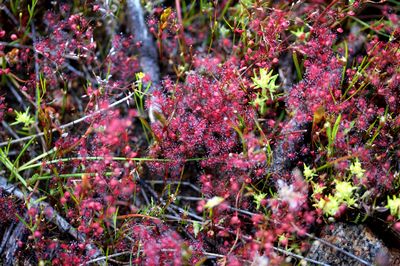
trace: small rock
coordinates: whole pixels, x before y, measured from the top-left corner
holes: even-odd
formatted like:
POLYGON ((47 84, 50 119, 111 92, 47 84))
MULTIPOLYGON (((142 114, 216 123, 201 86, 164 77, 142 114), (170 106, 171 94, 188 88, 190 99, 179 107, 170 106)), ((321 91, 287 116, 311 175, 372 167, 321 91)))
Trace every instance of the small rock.
MULTIPOLYGON (((321 233, 320 238, 350 253, 367 262, 371 265, 382 265, 380 266, 400 265, 400 257, 398 253, 393 252, 386 247, 383 242, 379 239, 364 225, 356 225, 341 223, 337 223, 335 224, 325 226, 321 233)), ((337 250, 317 240, 312 243, 312 245, 307 257, 327 264, 340 266, 357 265, 366 265, 337 250)))

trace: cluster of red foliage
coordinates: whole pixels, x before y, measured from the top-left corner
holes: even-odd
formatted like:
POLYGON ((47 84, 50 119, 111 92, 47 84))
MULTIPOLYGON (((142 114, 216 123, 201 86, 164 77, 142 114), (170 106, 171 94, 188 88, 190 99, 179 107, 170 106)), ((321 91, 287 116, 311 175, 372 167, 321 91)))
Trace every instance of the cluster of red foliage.
MULTIPOLYGON (((44 192, 60 214, 85 237, 85 241, 63 238, 43 221, 53 216, 48 210, 28 209, 26 223, 30 228, 30 238, 20 245, 21 250, 34 251, 37 261, 47 260, 56 265, 81 264, 91 259, 87 247, 91 243, 111 252, 131 252, 126 257, 133 263, 144 265, 174 265, 195 264, 210 254, 221 254, 220 262, 241 266, 244 262, 279 264, 285 258, 277 252, 288 249, 303 255, 309 245, 304 236, 317 226, 328 221, 326 213, 315 202, 322 199, 328 202, 337 181, 348 181, 354 189, 354 199, 369 213, 384 208, 388 196, 397 195, 399 187, 400 71, 400 45, 392 40, 399 38, 398 19, 390 5, 374 7, 380 11, 385 23, 369 25, 370 35, 365 35, 352 19, 363 12, 363 1, 353 1, 353 6, 335 0, 329 4, 318 0, 303 4, 298 1, 290 5, 278 0, 267 5, 259 1, 246 1, 236 4, 226 1, 192 5, 186 17, 169 8, 155 7, 147 22, 155 38, 165 77, 146 104, 159 106, 161 112, 150 126, 138 107, 109 108, 111 104, 142 84, 135 74, 141 70, 137 54, 142 44, 128 34, 112 34, 107 44, 103 42, 116 16, 110 7, 102 3, 86 4, 82 7, 65 4, 37 13, 44 22, 38 26, 28 22, 28 14, 21 12, 21 27, 8 31, 0 27, 1 85, 17 96, 15 101, 9 94, 0 93, 0 121, 13 122, 12 110, 24 105, 20 95, 36 110, 35 125, 45 132, 43 150, 49 153, 37 168, 21 173, 27 180, 39 175, 35 189, 44 192), (187 196, 198 201, 172 212, 169 205, 182 204, 172 192, 165 201, 165 194, 178 179, 199 187, 196 197, 187 196), (271 92, 254 84, 256 73, 275 73, 278 77, 271 92), (59 126, 84 115, 87 119, 68 133, 59 126), (146 183, 162 177, 167 186, 161 193, 146 183), (168 223, 167 210, 181 223, 168 223), (313 170, 309 177, 302 173, 305 164, 313 170), (354 162, 359 163, 357 174, 349 169, 354 162), (153 138, 147 147, 143 131, 153 138), (206 15, 200 17, 192 13, 197 9, 206 15), (185 26, 184 19, 190 21, 191 26, 185 26), (5 114, 6 105, 13 109, 5 114), (260 112, 260 101, 266 111, 260 112)), ((17 204, 0 193, 0 226, 16 221, 17 204)), ((40 154, 37 146, 21 156, 10 170, 18 171, 19 166, 40 154)), ((345 219, 358 209, 342 204, 334 219, 345 219)), ((399 228, 398 217, 386 211, 382 217, 399 228)), ((10 10, 8 19, 0 19, 5 26, 15 23, 10 10)), ((144 97, 143 91, 135 90, 135 97, 144 97)), ((22 134, 35 134, 33 127, 22 134)))
POLYGON ((4 191, 0 189, 0 224, 1 224, 5 225, 11 223, 9 222, 14 222, 18 221, 18 215, 22 215, 21 214, 20 204, 16 203, 16 200, 11 197, 12 196, 7 195, 4 191))
MULTIPOLYGON (((203 159, 202 166, 213 167, 213 163, 228 157, 228 153, 235 153, 240 147, 238 132, 245 128, 251 132, 253 125, 254 113, 248 106, 248 100, 240 85, 240 79, 234 67, 229 62, 220 67, 214 66, 214 59, 202 59, 202 68, 215 70, 207 73, 213 76, 200 75, 194 72, 187 75, 185 83, 176 85, 169 80, 164 81, 164 88, 173 96, 166 99, 161 97, 152 99, 160 103, 165 117, 165 123, 155 123, 152 127, 156 142, 151 151, 151 155, 163 158, 173 159, 174 163, 179 165, 181 160, 192 158, 198 158, 203 159)), ((169 170, 171 165, 167 165, 169 170)))

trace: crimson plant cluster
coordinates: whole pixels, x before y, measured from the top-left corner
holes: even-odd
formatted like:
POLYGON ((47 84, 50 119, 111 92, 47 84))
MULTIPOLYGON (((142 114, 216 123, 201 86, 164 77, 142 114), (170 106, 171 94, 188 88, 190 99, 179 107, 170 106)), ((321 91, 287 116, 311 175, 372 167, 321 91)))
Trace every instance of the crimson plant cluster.
POLYGON ((399 171, 400 85, 399 4, 395 1, 270 1, 142 1, 145 20, 157 51, 162 80, 153 85, 148 73, 142 73, 142 43, 131 34, 126 4, 119 1, 89 1, 57 2, 44 0, 20 1, 11 0, 0 4, 0 141, 0 176, 24 195, 0 187, 0 235, 6 234, 8 227, 22 222, 24 229, 19 236, 13 263, 68 265, 106 261, 111 264, 130 263, 137 265, 197 265, 212 263, 223 265, 279 265, 284 262, 306 261, 312 233, 318 233, 322 226, 340 221, 356 223, 377 219, 400 234, 400 180, 399 171), (63 217, 76 234, 61 228, 54 217, 63 217), (49 204, 44 209, 32 197, 49 204), (148 110, 154 111, 154 120, 148 118, 148 110))

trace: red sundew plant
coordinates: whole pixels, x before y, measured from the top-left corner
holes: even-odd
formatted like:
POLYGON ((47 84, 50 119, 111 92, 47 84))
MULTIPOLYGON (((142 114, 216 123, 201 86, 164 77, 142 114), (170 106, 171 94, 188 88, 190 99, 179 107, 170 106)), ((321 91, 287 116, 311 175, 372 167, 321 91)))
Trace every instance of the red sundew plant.
POLYGON ((9 195, 7 195, 2 189, 0 192, 0 223, 5 225, 11 223, 9 222, 14 222, 18 220, 18 215, 22 215, 21 214, 19 210, 19 205, 16 201, 16 199, 14 199, 9 195))
POLYGON ((109 74, 115 78, 120 82, 122 81, 126 81, 117 87, 123 87, 130 84, 135 76, 131 73, 139 72, 140 68, 139 63, 133 52, 135 51, 132 47, 138 46, 139 48, 140 44, 134 42, 132 36, 124 37, 126 36, 115 35, 112 41, 112 45, 113 49, 108 53, 106 61, 104 65, 104 70, 109 72, 109 74))
MULTIPOLYGON (((280 265, 284 263, 316 263, 309 256, 310 243, 327 223, 333 228, 338 222, 371 224, 378 219, 383 226, 375 231, 392 229, 390 237, 399 240, 400 209, 399 142, 400 117, 399 18, 397 1, 260 1, 254 0, 232 1, 77 1, 60 5, 44 0, 6 1, 0 8, 0 138, 0 263, 10 265, 21 263, 47 265, 95 264, 176 265, 280 265)), ((333 261, 316 261, 329 264, 333 261)))
POLYGON ((325 28, 321 29, 316 28, 310 35, 310 40, 305 44, 297 48, 298 52, 308 56, 304 63, 305 72, 303 81, 296 86, 292 88, 288 97, 288 106, 292 107, 295 114, 296 118, 311 122, 313 114, 319 109, 323 109, 329 112, 336 112, 338 107, 335 104, 336 99, 341 97, 341 92, 339 89, 341 65, 331 48, 334 42, 335 36, 330 30, 325 28), (307 105, 300 104, 307 103, 307 105))
MULTIPOLYGON (((155 155, 160 151, 162 157, 176 160, 190 158, 211 158, 210 162, 219 157, 224 156, 238 149, 240 135, 243 128, 251 129, 254 117, 252 112, 247 106, 248 99, 240 86, 240 79, 228 65, 219 67, 219 72, 213 72, 214 77, 201 76, 194 73, 187 76, 185 85, 176 87, 169 82, 165 82, 165 88, 173 97, 161 102, 161 107, 166 120, 153 126, 153 132, 157 141, 152 151, 155 155)), ((205 62, 211 65, 213 61, 207 59, 205 62)))

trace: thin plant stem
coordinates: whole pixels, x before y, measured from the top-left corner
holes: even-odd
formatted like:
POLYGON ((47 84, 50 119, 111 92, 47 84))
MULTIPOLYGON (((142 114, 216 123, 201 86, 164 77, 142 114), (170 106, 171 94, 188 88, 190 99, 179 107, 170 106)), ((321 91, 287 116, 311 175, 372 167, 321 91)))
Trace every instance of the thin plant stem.
MULTIPOLYGON (((18 171, 21 171, 41 166, 44 164, 42 163, 49 164, 55 164, 61 162, 80 161, 86 161, 84 160, 93 161, 109 160, 114 161, 136 161, 143 162, 141 161, 167 162, 173 162, 177 160, 171 159, 164 159, 148 158, 126 157, 113 157, 109 158, 103 157, 94 157, 90 156, 88 157, 80 157, 62 158, 49 161, 43 161, 38 163, 32 164, 33 161, 37 161, 37 159, 31 161, 25 164, 18 168, 18 171)), ((206 160, 209 158, 190 158, 188 159, 183 159, 182 161, 186 162, 199 161, 206 160)), ((48 155, 49 153, 48 154, 39 156, 41 157, 41 158, 48 155)))

